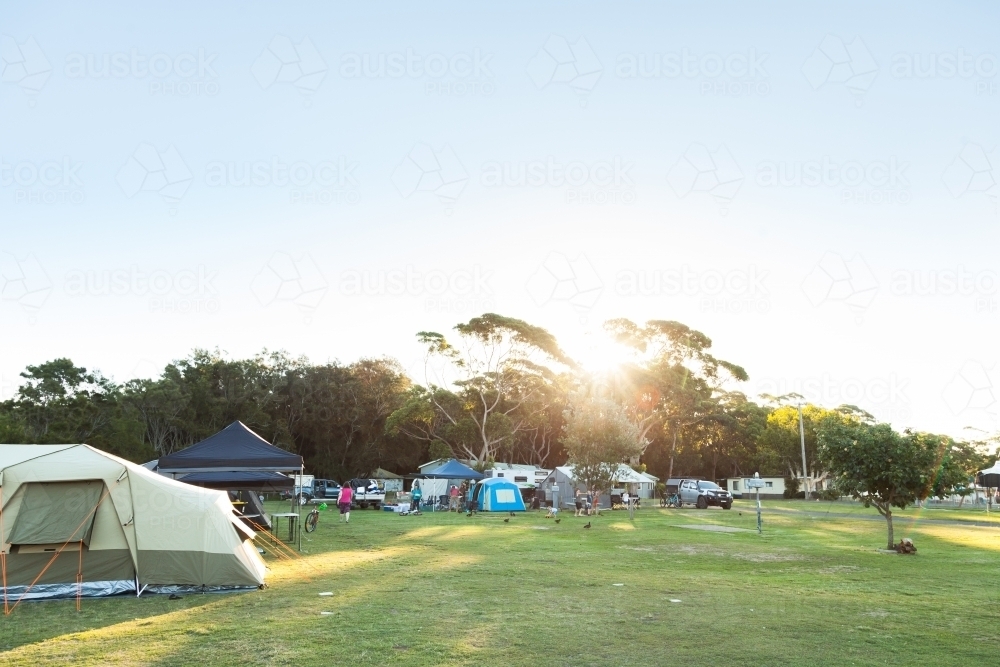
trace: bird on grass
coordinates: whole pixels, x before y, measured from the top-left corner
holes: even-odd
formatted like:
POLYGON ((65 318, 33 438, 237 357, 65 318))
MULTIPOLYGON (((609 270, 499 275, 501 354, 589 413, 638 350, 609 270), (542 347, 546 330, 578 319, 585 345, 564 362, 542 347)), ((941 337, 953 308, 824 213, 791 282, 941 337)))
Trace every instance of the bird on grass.
POLYGON ((555 523, 557 524, 560 523, 561 519, 555 519, 555 523))
POLYGON ((471 511, 466 514, 467 517, 471 517, 472 515, 471 511))
POLYGON ((513 511, 512 511, 508 513, 512 518, 515 515, 513 511))
POLYGON ((510 518, 504 518, 503 521, 505 523, 509 523, 510 518))
POLYGON ((585 529, 590 529, 591 527, 591 522, 589 522, 582 527, 585 529))

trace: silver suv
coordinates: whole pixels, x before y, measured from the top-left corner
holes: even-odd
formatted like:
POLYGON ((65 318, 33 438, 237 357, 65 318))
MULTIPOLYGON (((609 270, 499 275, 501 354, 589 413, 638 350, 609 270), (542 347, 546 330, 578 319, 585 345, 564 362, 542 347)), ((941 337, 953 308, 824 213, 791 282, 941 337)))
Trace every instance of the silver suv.
POLYGON ((730 493, 713 482, 687 479, 689 480, 682 480, 679 486, 678 492, 681 508, 685 504, 692 504, 701 509, 705 509, 711 505, 721 506, 725 510, 731 509, 733 499, 730 493))

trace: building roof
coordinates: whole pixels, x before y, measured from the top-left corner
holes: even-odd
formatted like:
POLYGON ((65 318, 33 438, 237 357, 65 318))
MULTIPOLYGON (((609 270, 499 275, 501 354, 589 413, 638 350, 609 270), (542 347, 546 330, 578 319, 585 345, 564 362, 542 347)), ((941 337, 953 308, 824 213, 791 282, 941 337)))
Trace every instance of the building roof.
POLYGON ((545 471, 545 469, 533 465, 525 464, 517 464, 502 462, 496 462, 491 465, 492 469, 500 470, 529 471, 545 471))

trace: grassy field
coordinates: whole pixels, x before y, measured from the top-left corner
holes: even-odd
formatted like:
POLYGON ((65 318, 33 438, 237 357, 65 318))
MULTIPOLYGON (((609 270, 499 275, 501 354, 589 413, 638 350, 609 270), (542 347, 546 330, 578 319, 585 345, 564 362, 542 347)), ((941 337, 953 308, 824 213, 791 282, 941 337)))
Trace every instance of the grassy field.
POLYGON ((22 604, 11 617, 0 617, 0 665, 331 665, 679 665, 738 664, 787 665, 965 665, 991 661, 1000 641, 1000 516, 984 527, 984 512, 928 509, 907 511, 897 518, 896 537, 913 537, 920 553, 912 557, 876 553, 884 544, 885 526, 875 512, 844 503, 766 502, 764 535, 757 535, 751 502, 739 501, 732 511, 641 509, 633 522, 621 511, 590 519, 563 518, 559 525, 530 512, 503 523, 503 516, 439 514, 405 517, 373 511, 354 511, 350 525, 337 524, 334 512, 323 513, 318 531, 304 539, 300 561, 270 559, 269 589, 237 595, 189 595, 175 602, 160 596, 85 601, 79 614, 71 601, 22 604), (721 532, 691 527, 720 526, 746 530, 721 532))

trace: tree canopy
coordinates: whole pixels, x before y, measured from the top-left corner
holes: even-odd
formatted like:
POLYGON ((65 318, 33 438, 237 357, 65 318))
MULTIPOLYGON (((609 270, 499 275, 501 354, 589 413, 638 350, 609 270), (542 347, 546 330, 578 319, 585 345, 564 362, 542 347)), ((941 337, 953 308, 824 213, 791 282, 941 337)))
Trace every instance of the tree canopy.
MULTIPOLYGON (((455 326, 447 334, 421 330, 416 336, 427 352, 424 378, 410 378, 396 360, 383 357, 317 364, 281 351, 263 351, 249 358, 235 359, 219 350, 197 350, 166 365, 157 376, 119 383, 61 357, 26 367, 17 393, 0 405, 0 441, 50 444, 83 442, 140 463, 188 447, 239 419, 276 445, 303 455, 311 473, 340 480, 365 474, 378 467, 401 473, 412 472, 421 462, 452 455, 481 468, 498 459, 550 468, 572 459, 585 462, 584 429, 606 428, 607 443, 590 442, 601 458, 641 466, 661 478, 683 475, 713 479, 750 475, 802 477, 797 411, 789 396, 754 401, 741 390, 749 375, 741 366, 715 357, 710 337, 677 321, 612 319, 604 325, 609 344, 625 354, 619 366, 597 372, 573 360, 549 331, 518 319, 489 312, 455 326)), ((817 481, 844 471, 838 458, 823 455, 823 428, 829 444, 839 437, 898 446, 867 414, 855 407, 806 405, 802 406, 809 476, 817 481)), ((944 495, 969 493, 974 472, 987 464, 986 453, 998 444, 988 433, 966 440, 927 436, 937 447, 938 465, 921 494, 944 495)), ((900 435, 910 445, 926 436, 900 435)), ((860 478, 863 466, 848 475, 860 478)), ((896 490, 894 500, 909 496, 896 490)))

